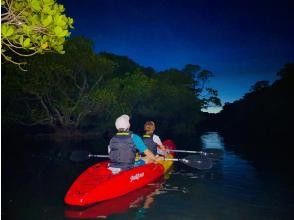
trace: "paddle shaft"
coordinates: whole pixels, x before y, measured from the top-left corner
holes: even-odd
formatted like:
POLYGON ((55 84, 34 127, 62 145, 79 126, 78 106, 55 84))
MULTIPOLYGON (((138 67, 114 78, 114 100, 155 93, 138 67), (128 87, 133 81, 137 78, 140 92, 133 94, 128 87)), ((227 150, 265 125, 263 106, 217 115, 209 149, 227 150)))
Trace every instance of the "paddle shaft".
POLYGON ((173 152, 177 152, 190 153, 204 153, 206 152, 200 151, 196 151, 182 150, 174 150, 170 149, 167 151, 173 152))
POLYGON ((215 160, 219 159, 223 153, 221 149, 206 149, 202 151, 198 151, 182 150, 174 150, 170 149, 172 150, 167 150, 171 152, 187 153, 198 154, 203 155, 215 160))
MULTIPOLYGON (((164 160, 169 161, 177 161, 189 166, 202 170, 205 169, 210 169, 212 165, 212 164, 211 160, 206 157, 205 155, 202 154, 198 155, 188 156, 184 158, 164 158, 164 160)), ((81 154, 85 156, 83 157, 90 158, 109 158, 109 155, 100 155, 88 153, 84 154, 81 154)), ((80 161, 80 158, 78 157, 80 152, 77 153, 79 154, 73 154, 72 157, 73 160, 80 161), (78 158, 79 160, 76 159, 78 158)))
MULTIPOLYGON (((186 163, 190 163, 188 162, 190 161, 184 158, 178 159, 180 158, 164 158, 165 161, 172 161, 181 162, 187 165, 186 163)), ((109 155, 97 155, 89 154, 88 157, 104 158, 109 158, 109 155)))
MULTIPOLYGON (((109 155, 102 155, 88 154, 88 157, 105 158, 109 158, 109 155)), ((164 160, 175 161, 179 161, 183 159, 173 158, 164 158, 164 160)))
POLYGON ((185 163, 189 162, 189 160, 187 160, 184 158, 178 159, 180 158, 164 158, 165 161, 173 161, 185 163))
POLYGON ((109 158, 109 155, 100 155, 88 154, 88 157, 92 157, 101 158, 109 158))
MULTIPOLYGON (((109 158, 109 155, 101 155, 89 154, 88 157, 104 158, 109 158)), ((164 160, 169 161, 181 161, 185 159, 173 158, 164 158, 164 160)))

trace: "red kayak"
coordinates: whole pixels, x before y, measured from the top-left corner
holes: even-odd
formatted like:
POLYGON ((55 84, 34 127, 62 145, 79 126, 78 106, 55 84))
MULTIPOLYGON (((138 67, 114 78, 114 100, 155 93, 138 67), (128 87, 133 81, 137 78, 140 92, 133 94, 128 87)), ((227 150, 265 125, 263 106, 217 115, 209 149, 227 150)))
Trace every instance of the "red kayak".
MULTIPOLYGON (((140 166, 134 168, 129 170, 123 171, 117 174, 113 174, 108 168, 109 161, 100 162, 92 166, 85 171, 77 178, 69 189, 66 195, 64 200, 67 205, 76 206, 87 206, 95 203, 114 198, 124 195, 130 192, 140 188, 154 181, 160 177, 164 175, 165 171, 166 173, 172 165, 173 161, 163 161, 159 163, 152 163, 140 166)), ((162 143, 168 148, 171 149, 175 149, 175 144, 171 140, 167 140, 162 143)), ((169 154, 165 157, 169 158, 173 158, 173 154, 169 154)))
POLYGON ((111 215, 115 214, 119 214, 127 212, 131 208, 138 208, 140 207, 149 208, 153 200, 153 196, 158 193, 155 193, 161 189, 164 178, 159 178, 161 179, 153 183, 148 184, 141 188, 131 192, 123 196, 113 199, 97 203, 91 206, 87 207, 73 207, 71 206, 66 208, 64 215, 67 218, 74 219, 72 218, 83 219, 106 218, 111 215))

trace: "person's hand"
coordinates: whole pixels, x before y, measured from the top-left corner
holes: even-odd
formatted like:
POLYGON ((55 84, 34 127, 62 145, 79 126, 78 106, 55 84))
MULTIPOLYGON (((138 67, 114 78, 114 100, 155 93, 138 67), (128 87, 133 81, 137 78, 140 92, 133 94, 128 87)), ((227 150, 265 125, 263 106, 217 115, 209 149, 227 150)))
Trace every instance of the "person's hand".
POLYGON ((156 162, 160 162, 158 161, 164 160, 164 157, 157 155, 156 156, 156 162))
POLYGON ((164 153, 166 153, 166 149, 167 150, 165 146, 163 145, 161 145, 160 147, 159 145, 159 149, 164 153))
POLYGON ((163 155, 164 155, 164 156, 168 154, 168 150, 164 145, 160 145, 162 146, 159 146, 158 151, 157 150, 158 154, 163 155))

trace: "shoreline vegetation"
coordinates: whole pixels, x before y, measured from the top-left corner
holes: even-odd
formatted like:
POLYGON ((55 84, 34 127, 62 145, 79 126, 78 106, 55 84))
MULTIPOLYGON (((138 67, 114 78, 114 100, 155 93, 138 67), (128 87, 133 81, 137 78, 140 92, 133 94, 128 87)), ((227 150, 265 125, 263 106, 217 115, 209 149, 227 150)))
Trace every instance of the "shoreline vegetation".
POLYGON ((249 92, 245 94, 243 98, 232 103, 227 103, 223 106, 223 110, 217 114, 206 114, 206 119, 201 122, 198 127, 198 131, 207 131, 214 130, 219 132, 239 148, 234 150, 245 152, 252 156, 269 155, 275 157, 279 156, 280 160, 284 160, 291 161, 290 154, 292 146, 292 128, 294 124, 294 118, 293 111, 291 107, 292 99, 291 95, 294 91, 294 63, 288 63, 277 73, 278 79, 271 84, 267 81, 259 81, 254 84, 249 92))
POLYGON ((41 134, 45 135, 50 134, 54 136, 83 136, 102 135, 112 129, 115 118, 122 114, 130 114, 133 130, 140 130, 144 121, 151 119, 157 121, 159 125, 158 130, 164 133, 175 134, 190 133, 195 130, 197 123, 202 120, 203 116, 201 109, 210 106, 220 106, 221 102, 215 89, 208 87, 208 81, 214 75, 208 70, 202 69, 199 65, 187 64, 181 69, 172 68, 158 73, 150 67, 143 67, 127 57, 104 52, 98 53, 94 52, 94 44, 89 40, 83 37, 75 37, 69 39, 64 46, 66 53, 62 55, 53 53, 33 56, 26 60, 28 71, 23 72, 16 66, 9 63, 2 64, 2 129, 7 133, 11 130, 20 128, 26 133, 41 134))
POLYGON ((144 67, 125 56, 120 56, 106 52, 96 53, 92 42, 84 37, 75 37, 64 43, 66 54, 51 54, 37 55, 27 60, 28 71, 24 72, 9 63, 2 64, 2 135, 14 138, 16 134, 34 138, 65 139, 102 138, 107 141, 114 133, 114 124, 115 118, 122 114, 130 114, 133 131, 140 133, 142 126, 147 119, 157 121, 159 134, 168 138, 177 137, 191 136, 203 131, 217 131, 243 142, 289 142, 291 138, 291 128, 294 123, 292 111, 290 107, 291 99, 289 95, 293 93, 294 85, 294 63, 288 63, 277 74, 279 79, 271 84, 267 81, 257 81, 243 98, 232 103, 224 103, 222 111, 216 114, 212 114, 201 112, 202 108, 221 105, 217 90, 210 88, 208 83, 214 74, 195 64, 187 64, 181 69, 171 68, 164 71, 157 72, 150 67, 144 67))

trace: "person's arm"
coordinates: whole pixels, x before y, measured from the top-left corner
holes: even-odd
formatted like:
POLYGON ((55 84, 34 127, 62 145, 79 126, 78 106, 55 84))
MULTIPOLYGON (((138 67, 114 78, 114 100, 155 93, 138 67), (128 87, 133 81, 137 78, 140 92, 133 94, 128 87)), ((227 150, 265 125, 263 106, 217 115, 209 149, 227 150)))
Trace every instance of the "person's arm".
POLYGON ((131 136, 137 150, 139 150, 140 153, 144 153, 145 150, 148 149, 148 148, 143 141, 141 137, 135 134, 131 134, 133 135, 131 136))
POLYGON ((157 157, 148 149, 147 148, 144 152, 145 155, 149 158, 154 161, 157 161, 157 157))
POLYGON ((144 154, 153 161, 156 162, 161 161, 159 160, 164 160, 164 157, 157 155, 156 156, 152 153, 153 152, 148 149, 144 151, 144 154))
POLYGON ((167 148, 163 145, 159 145, 159 148, 163 151, 167 150, 165 149, 167 148))
POLYGON ((166 148, 162 143, 160 138, 158 138, 160 137, 154 134, 153 136, 153 140, 159 147, 163 152, 164 150, 165 152, 166 148))

